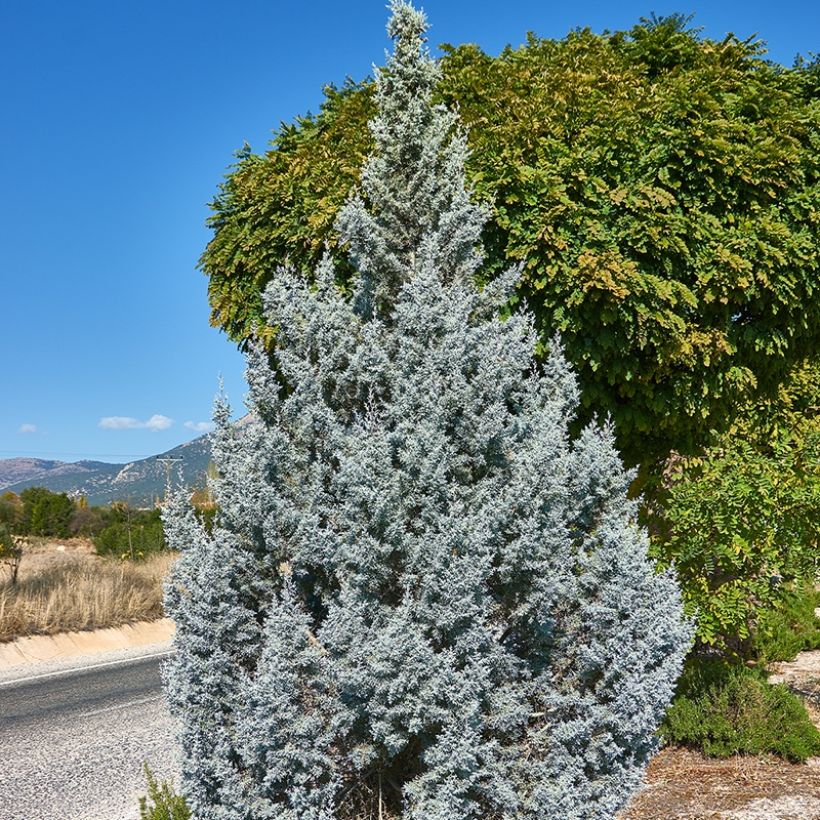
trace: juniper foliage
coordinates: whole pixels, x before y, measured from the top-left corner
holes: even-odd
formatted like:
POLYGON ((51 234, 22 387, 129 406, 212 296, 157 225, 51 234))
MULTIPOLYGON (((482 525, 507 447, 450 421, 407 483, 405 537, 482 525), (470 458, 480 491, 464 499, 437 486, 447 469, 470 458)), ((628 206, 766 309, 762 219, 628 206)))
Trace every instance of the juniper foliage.
POLYGON ((609 426, 588 428, 573 442, 567 428, 578 406, 578 388, 557 341, 542 373, 533 366, 533 319, 522 311, 498 318, 517 277, 515 270, 482 291, 473 286, 485 213, 471 202, 464 183, 465 138, 454 115, 430 102, 438 68, 424 48, 425 17, 407 3, 394 0, 388 29, 396 48, 377 80, 379 113, 372 125, 377 147, 338 222, 360 275, 352 298, 338 291, 329 259, 319 266, 314 287, 286 270, 279 271, 265 293, 268 322, 277 329, 276 376, 261 348, 248 353, 250 423, 232 426, 226 404, 217 404, 214 446, 218 516, 209 534, 179 495, 165 510, 169 544, 184 550, 167 588, 167 609, 176 622, 175 653, 166 670, 169 698, 181 724, 184 789, 198 820, 332 820, 371 817, 417 820, 612 818, 630 797, 656 747, 654 732, 668 704, 691 636, 673 576, 654 573, 609 426))

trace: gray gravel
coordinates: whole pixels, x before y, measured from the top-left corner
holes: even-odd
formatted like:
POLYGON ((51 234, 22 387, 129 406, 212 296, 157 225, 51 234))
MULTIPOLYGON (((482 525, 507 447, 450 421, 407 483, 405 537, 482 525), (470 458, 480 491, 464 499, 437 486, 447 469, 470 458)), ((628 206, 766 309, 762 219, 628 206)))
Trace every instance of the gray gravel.
POLYGON ((0 684, 0 819, 5 820, 128 820, 138 817, 138 796, 146 792, 142 767, 145 761, 161 779, 173 779, 176 771, 175 732, 161 689, 159 663, 168 654, 166 645, 88 657, 84 661, 25 668, 3 674, 0 684))

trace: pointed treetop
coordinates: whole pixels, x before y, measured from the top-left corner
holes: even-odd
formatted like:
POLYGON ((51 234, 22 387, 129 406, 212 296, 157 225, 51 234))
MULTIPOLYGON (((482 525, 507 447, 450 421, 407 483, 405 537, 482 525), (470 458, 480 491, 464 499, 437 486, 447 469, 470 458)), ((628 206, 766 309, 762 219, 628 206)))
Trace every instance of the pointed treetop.
POLYGON ((395 45, 384 69, 376 69, 377 116, 369 123, 375 140, 375 150, 363 167, 360 190, 351 197, 338 216, 337 228, 360 275, 357 291, 357 307, 362 316, 388 318, 400 287, 426 264, 435 267, 449 280, 469 280, 482 259, 477 248, 487 212, 471 202, 465 185, 464 168, 468 153, 466 139, 456 114, 431 102, 440 71, 425 45, 426 16, 404 0, 393 0, 388 31, 395 45))

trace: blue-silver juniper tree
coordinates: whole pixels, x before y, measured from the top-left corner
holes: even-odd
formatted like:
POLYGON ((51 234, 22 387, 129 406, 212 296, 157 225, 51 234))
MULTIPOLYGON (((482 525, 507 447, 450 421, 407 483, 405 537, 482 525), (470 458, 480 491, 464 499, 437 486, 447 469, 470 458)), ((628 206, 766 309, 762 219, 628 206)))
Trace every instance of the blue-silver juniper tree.
POLYGON ((670 699, 691 634, 673 576, 654 572, 610 428, 591 426, 573 441, 567 430, 579 402, 576 383, 557 341, 543 371, 533 367, 535 336, 530 315, 504 309, 516 272, 481 290, 474 285, 486 212, 471 202, 464 183, 465 137, 454 114, 430 102, 438 68, 424 47, 425 17, 405 2, 394 0, 389 28, 395 50, 377 77, 376 149, 337 222, 358 273, 354 293, 339 292, 329 260, 318 267, 313 286, 282 269, 266 292, 267 319, 278 335, 273 369, 261 348, 248 354, 250 422, 232 426, 228 407, 217 405, 214 456, 220 473, 213 486, 220 510, 209 532, 178 495, 164 513, 169 541, 183 553, 167 586, 167 610, 176 622, 175 653, 166 670, 169 698, 181 725, 184 791, 198 820, 339 820, 346 819, 479 820, 612 818, 633 793, 656 746, 654 732, 670 699))

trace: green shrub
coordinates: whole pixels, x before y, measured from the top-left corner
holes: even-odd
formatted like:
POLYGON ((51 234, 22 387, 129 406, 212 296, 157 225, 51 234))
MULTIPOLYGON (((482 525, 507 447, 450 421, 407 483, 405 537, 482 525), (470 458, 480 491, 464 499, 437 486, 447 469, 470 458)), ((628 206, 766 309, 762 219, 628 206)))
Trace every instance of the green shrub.
POLYGON ((139 558, 167 549, 159 510, 148 511, 130 510, 121 514, 122 518, 114 521, 93 537, 96 552, 101 555, 111 555, 125 558, 130 557, 139 558))
POLYGON ((808 757, 820 754, 820 733, 812 723, 801 701, 785 686, 767 684, 764 671, 713 659, 691 659, 679 682, 676 697, 667 714, 661 733, 665 740, 698 749, 709 756, 726 757, 736 754, 757 754, 772 753, 794 762, 804 762, 808 757))
POLYGON ((698 642, 744 658, 756 657, 755 648, 761 626, 771 634, 784 635, 777 613, 792 609, 791 620, 812 624, 811 613, 797 618, 794 609, 794 591, 814 582, 818 570, 816 559, 820 535, 820 425, 808 408, 801 413, 802 398, 792 407, 789 403, 801 389, 801 379, 811 378, 813 384, 805 393, 814 406, 820 399, 820 367, 816 363, 795 373, 781 396, 767 405, 749 408, 749 423, 736 425, 699 459, 680 460, 669 472, 667 490, 660 500, 660 520, 654 523, 653 548, 661 566, 675 565, 688 611, 698 617, 698 642))
POLYGON ((74 502, 64 493, 54 493, 43 487, 27 487, 19 496, 22 503, 21 515, 18 525, 21 534, 27 534, 45 536, 65 537, 69 535, 69 527, 74 508, 74 502))
POLYGON ((753 654, 763 662, 790 660, 801 651, 811 650, 820 648, 820 620, 815 615, 815 610, 820 604, 820 595, 811 585, 792 591, 785 596, 783 604, 780 608, 764 612, 758 623, 753 644, 753 654))
POLYGON ((180 795, 176 794, 172 786, 167 782, 158 782, 148 766, 144 765, 144 770, 147 784, 148 796, 139 798, 140 810, 140 820, 190 820, 191 815, 184 798, 180 795), (152 805, 148 805, 149 799, 152 805))

